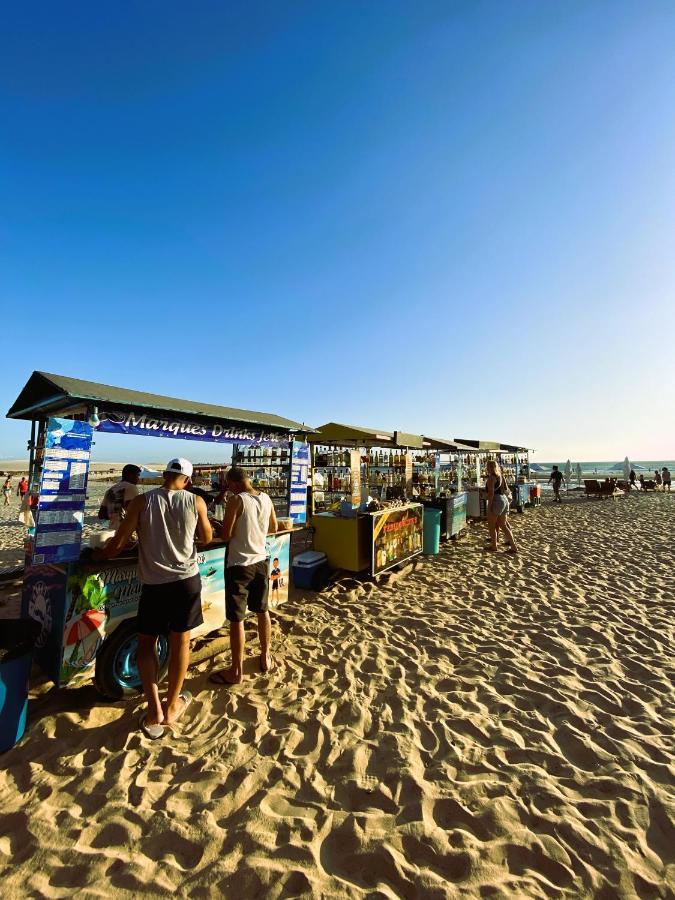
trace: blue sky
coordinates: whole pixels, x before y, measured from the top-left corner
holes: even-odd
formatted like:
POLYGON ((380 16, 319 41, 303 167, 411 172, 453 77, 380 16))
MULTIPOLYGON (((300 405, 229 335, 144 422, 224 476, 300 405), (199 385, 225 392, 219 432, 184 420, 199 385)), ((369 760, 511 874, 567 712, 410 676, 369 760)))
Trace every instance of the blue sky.
MULTIPOLYGON (((5 8, 0 59, 0 302, 5 315, 1 356, 0 405, 5 412, 34 368, 130 387, 286 415, 315 424, 333 420, 415 432, 521 442, 537 448, 539 459, 670 458, 675 454, 673 331, 675 324, 675 116, 675 6, 670 2, 417 2, 315 3, 32 3, 5 8)), ((161 459, 172 449, 156 441, 99 438, 96 457, 161 459)), ((0 458, 25 453, 26 424, 2 421, 0 458)), ((214 457, 207 446, 180 445, 194 456, 214 457)))

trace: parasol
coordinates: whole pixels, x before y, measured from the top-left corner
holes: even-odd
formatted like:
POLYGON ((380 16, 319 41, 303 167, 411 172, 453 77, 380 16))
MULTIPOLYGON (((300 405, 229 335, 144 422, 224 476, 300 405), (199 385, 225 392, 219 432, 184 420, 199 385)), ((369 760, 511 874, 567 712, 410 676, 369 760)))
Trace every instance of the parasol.
POLYGON ((73 624, 68 630, 66 637, 65 644, 70 645, 82 641, 94 631, 100 632, 106 617, 105 610, 100 610, 92 609, 87 611, 78 619, 73 624))
POLYGON ((624 479, 627 483, 630 478, 631 465, 628 457, 626 456, 623 463, 623 470, 624 479))

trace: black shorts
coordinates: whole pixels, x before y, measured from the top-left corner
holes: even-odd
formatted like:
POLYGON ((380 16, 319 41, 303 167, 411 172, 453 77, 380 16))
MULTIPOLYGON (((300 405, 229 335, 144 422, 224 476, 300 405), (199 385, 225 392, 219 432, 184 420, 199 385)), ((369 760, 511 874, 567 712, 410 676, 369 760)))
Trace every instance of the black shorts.
POLYGON ((229 622, 241 622, 245 618, 247 607, 250 612, 262 613, 268 611, 268 561, 264 560, 255 564, 249 565, 237 565, 226 568, 225 576, 226 596, 226 617, 229 622))
POLYGON ((203 623, 201 600, 201 576, 197 574, 189 578, 162 584, 143 584, 137 617, 138 630, 139 634, 156 636, 168 632, 184 633, 197 627, 203 623))

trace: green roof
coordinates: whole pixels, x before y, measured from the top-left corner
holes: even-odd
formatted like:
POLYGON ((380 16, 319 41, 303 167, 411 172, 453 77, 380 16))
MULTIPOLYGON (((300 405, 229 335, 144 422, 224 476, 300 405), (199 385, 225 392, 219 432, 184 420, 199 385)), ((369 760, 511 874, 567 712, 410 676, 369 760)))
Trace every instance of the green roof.
POLYGON ((180 416, 197 417, 248 425, 256 425, 283 432, 310 432, 314 430, 301 423, 275 415, 158 395, 39 371, 34 371, 7 414, 8 418, 32 420, 50 416, 77 412, 79 407, 97 406, 101 409, 126 408, 150 410, 155 413, 167 413, 180 416))

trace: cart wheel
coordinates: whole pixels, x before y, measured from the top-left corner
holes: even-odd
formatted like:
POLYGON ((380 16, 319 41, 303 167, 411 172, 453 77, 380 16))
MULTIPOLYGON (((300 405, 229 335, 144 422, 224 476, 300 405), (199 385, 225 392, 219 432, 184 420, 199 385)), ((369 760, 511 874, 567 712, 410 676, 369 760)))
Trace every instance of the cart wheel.
MULTIPOLYGON (((138 640, 136 619, 132 619, 119 625, 112 634, 103 643, 96 659, 95 680, 96 686, 102 695, 110 699, 118 699, 141 692, 142 687, 137 665, 137 652, 138 640)), ((167 673, 169 652, 168 636, 163 634, 158 637, 157 645, 158 663, 158 681, 162 680, 167 673)))

